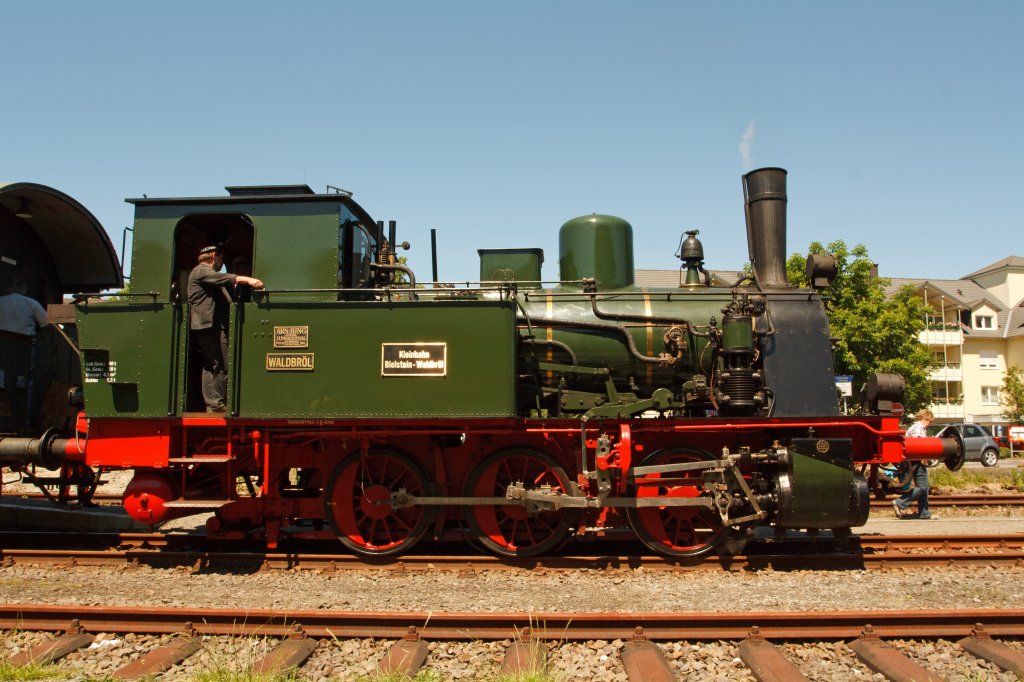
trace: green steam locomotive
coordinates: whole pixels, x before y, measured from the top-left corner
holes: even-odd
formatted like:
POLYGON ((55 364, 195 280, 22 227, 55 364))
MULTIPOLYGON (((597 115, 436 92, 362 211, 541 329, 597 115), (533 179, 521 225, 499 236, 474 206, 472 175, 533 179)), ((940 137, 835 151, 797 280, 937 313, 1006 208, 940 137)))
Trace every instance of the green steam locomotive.
MULTIPOLYGON (((679 286, 655 289, 635 285, 631 225, 618 217, 592 214, 567 221, 560 229, 557 282, 543 282, 540 249, 481 250, 478 284, 421 283, 398 258, 394 223, 387 231, 343 190, 315 193, 306 186, 227 187, 227 197, 129 199, 135 207, 131 286, 128 292, 75 291, 67 342, 79 360, 79 377, 50 378, 69 389, 73 419, 26 408, 0 435, 0 461, 15 469, 55 468, 60 488, 86 497, 103 470, 134 470, 123 500, 128 514, 147 525, 205 512, 210 538, 263 537, 270 548, 289 538, 336 538, 353 552, 377 557, 408 551, 421 541, 473 543, 496 555, 518 557, 554 552, 571 539, 635 537, 655 552, 680 557, 737 550, 756 528, 832 530, 841 536, 867 519, 869 484, 861 472, 908 458, 942 457, 955 465, 963 449, 954 442, 927 438, 909 448, 899 428, 901 379, 883 374, 868 383, 864 415, 842 416, 835 387, 828 321, 819 291, 835 273, 835 260, 817 255, 807 261, 812 290, 789 286, 785 273, 786 171, 765 167, 742 178, 751 272, 734 283, 713 283, 696 230, 681 238, 679 286), (204 411, 200 352, 190 334, 186 283, 201 248, 221 243, 227 263, 246 259, 267 289, 231 292, 226 413, 204 411)), ((2 214, 13 229, 32 230, 30 222, 2 214)))

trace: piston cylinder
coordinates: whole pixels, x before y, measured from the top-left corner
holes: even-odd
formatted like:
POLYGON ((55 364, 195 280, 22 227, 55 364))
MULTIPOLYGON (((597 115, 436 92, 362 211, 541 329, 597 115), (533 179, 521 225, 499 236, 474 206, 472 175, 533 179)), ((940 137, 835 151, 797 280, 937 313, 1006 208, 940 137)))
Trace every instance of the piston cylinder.
POLYGON ((864 477, 852 470, 852 445, 849 439, 798 438, 791 441, 788 449, 786 470, 781 472, 777 481, 779 505, 776 526, 780 528, 845 528, 861 526, 866 523, 870 505, 869 490, 864 477))

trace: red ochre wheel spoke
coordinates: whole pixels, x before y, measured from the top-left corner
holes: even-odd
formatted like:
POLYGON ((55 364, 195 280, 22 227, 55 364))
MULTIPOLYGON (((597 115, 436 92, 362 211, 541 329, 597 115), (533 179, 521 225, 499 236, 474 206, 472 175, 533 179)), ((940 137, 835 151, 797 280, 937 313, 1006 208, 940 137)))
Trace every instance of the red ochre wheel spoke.
POLYGON ((386 503, 391 493, 404 487, 411 495, 422 495, 429 492, 429 484, 425 474, 411 458, 396 451, 375 448, 364 455, 356 454, 347 458, 336 467, 327 486, 326 517, 342 543, 357 553, 374 556, 392 555, 408 550, 424 535, 431 519, 430 511, 420 507, 393 509, 386 503))
MULTIPOLYGON (((530 513, 521 505, 482 505, 468 508, 469 524, 479 541, 496 554, 504 556, 531 556, 550 551, 560 545, 566 539, 578 516, 574 510, 553 510, 530 513)), ((542 484, 550 484, 554 492, 566 492, 569 486, 568 477, 555 460, 543 452, 526 448, 514 448, 495 453, 482 462, 470 476, 467 486, 467 494, 476 496, 503 497, 510 484, 521 482, 529 489, 536 489, 542 484)))
MULTIPOLYGON (((716 515, 705 508, 698 507, 674 506, 627 509, 627 514, 630 524, 642 542, 654 551, 671 556, 696 556, 711 551, 727 531, 716 515)), ((698 497, 702 495, 702 482, 700 478, 675 479, 670 483, 658 484, 657 479, 663 474, 650 474, 635 483, 637 497, 698 497)), ((681 450, 666 450, 653 453, 641 463, 645 466, 697 461, 711 457, 704 452, 681 450)), ((678 475, 665 474, 666 478, 678 475)))

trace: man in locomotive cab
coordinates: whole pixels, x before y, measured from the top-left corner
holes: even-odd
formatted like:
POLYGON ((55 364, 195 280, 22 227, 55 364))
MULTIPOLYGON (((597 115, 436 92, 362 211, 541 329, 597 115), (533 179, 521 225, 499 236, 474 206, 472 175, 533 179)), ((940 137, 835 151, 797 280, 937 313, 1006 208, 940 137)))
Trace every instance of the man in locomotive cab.
MULTIPOLYGON (((248 257, 243 255, 233 258, 228 268, 228 272, 247 277, 251 277, 252 273, 252 268, 251 263, 248 257)), ((248 288, 235 287, 232 292, 235 302, 246 303, 251 301, 251 290, 248 288)))
POLYGON ((33 298, 27 296, 27 286, 24 280, 18 277, 13 277, 0 290, 0 329, 29 336, 35 336, 37 328, 41 329, 47 326, 48 322, 47 312, 39 302, 33 298))
POLYGON ((227 387, 227 334, 230 316, 231 298, 226 287, 238 283, 261 289, 264 285, 261 280, 245 275, 219 272, 223 265, 223 249, 218 245, 209 245, 200 250, 197 264, 188 277, 187 294, 190 306, 190 330, 202 356, 202 391, 207 412, 225 412, 227 387))

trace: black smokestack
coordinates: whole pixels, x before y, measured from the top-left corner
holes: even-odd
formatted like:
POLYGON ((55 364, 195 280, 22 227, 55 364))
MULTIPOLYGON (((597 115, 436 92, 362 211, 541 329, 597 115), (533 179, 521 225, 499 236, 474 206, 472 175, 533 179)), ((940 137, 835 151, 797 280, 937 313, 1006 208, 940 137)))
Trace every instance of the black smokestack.
POLYGON ((743 176, 749 254, 756 280, 762 287, 784 287, 789 286, 786 274, 786 170, 771 167, 754 170, 743 176))

